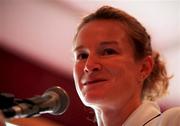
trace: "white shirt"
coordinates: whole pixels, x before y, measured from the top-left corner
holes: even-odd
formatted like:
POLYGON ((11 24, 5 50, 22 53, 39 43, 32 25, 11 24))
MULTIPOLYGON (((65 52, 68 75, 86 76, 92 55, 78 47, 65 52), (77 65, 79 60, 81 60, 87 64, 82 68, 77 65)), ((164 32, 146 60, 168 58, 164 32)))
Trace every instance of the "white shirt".
POLYGON ((146 101, 135 110, 128 118, 124 123, 122 126, 180 126, 180 107, 172 108, 168 110, 163 113, 160 112, 160 108, 159 107, 156 103, 152 102, 148 102, 146 101))

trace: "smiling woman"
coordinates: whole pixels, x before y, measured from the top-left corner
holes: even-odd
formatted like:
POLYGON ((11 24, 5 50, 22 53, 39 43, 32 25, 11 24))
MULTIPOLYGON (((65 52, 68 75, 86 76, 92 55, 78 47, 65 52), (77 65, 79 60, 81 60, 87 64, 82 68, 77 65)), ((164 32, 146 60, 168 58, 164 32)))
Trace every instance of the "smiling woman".
POLYGON ((134 18, 121 10, 107 6, 103 6, 93 13, 84 18, 79 27, 75 36, 73 46, 73 51, 75 59, 74 70, 74 77, 76 89, 83 103, 88 106, 94 109, 96 116, 98 126, 121 126, 119 125, 128 126, 167 126, 171 124, 174 126, 180 125, 178 121, 180 118, 180 107, 161 114, 160 109, 154 101, 158 98, 164 95, 167 91, 169 78, 167 75, 165 65, 159 58, 159 54, 154 51, 151 46, 151 41, 150 37, 143 26, 134 18))

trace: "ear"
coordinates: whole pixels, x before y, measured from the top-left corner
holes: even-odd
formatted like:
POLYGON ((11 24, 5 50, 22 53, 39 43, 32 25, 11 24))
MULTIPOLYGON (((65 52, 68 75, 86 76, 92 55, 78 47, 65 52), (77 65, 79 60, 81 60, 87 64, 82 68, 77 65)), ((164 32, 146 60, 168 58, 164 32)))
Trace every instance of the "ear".
POLYGON ((141 75, 141 79, 144 80, 149 76, 152 71, 153 67, 153 63, 154 65, 153 61, 152 56, 148 56, 144 58, 142 62, 142 65, 140 73, 141 75))

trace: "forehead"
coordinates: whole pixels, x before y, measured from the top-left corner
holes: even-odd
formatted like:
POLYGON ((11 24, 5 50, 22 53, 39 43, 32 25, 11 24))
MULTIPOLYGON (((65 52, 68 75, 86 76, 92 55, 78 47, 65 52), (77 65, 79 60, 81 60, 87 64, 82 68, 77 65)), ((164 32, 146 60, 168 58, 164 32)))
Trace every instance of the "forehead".
POLYGON ((126 42, 127 43, 129 44, 129 39, 127 33, 125 29, 125 26, 119 22, 114 20, 93 20, 95 21, 91 21, 83 26, 79 31, 76 38, 74 43, 74 47, 78 47, 77 46, 86 44, 94 46, 95 44, 99 44, 100 42, 113 41, 117 41, 122 44, 126 42))
POLYGON ((111 36, 116 37, 114 36, 118 34, 120 37, 120 35, 124 35, 125 33, 125 28, 123 24, 118 21, 112 20, 93 20, 95 21, 91 21, 83 26, 80 30, 77 36, 77 37, 79 36, 83 37, 83 35, 89 35, 98 36, 99 34, 103 34, 109 36, 111 36))

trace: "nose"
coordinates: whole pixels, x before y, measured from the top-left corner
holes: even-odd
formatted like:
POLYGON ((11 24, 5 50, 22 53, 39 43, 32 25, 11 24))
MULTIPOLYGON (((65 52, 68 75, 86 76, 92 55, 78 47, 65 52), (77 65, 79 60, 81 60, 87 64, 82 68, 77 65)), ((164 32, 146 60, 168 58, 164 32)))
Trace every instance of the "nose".
POLYGON ((86 73, 90 73, 100 71, 102 68, 102 66, 99 60, 101 60, 99 58, 95 58, 95 56, 89 56, 87 60, 84 68, 84 72, 86 73))

